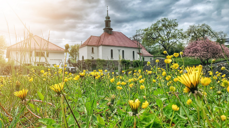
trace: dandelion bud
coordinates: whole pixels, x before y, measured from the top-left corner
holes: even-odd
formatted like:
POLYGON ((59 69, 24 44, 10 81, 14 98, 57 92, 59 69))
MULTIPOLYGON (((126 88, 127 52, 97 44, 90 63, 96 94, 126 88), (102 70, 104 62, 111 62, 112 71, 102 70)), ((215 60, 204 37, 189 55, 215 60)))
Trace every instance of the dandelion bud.
POLYGON ((183 52, 180 52, 180 55, 183 55, 183 52))
POLYGON ((108 102, 107 105, 110 106, 111 104, 111 102, 108 102))
POLYGON ((143 96, 144 99, 146 99, 146 96, 143 96))
POLYGON ((150 65, 150 61, 148 61, 147 64, 148 67, 150 65))
POLYGON ((217 91, 217 95, 222 95, 222 92, 221 91, 217 91))
POLYGON ((215 61, 215 59, 212 59, 212 63, 216 62, 215 61))
POLYGON ((111 97, 111 99, 115 99, 117 97, 113 94, 111 97))
POLYGON ((20 91, 19 90, 21 83, 18 81, 16 81, 16 91, 20 91))
POLYGON ((66 44, 65 47, 65 52, 68 52, 69 46, 69 44, 66 44))
POLYGON ((175 92, 176 88, 174 86, 170 86, 170 90, 171 92, 175 92))

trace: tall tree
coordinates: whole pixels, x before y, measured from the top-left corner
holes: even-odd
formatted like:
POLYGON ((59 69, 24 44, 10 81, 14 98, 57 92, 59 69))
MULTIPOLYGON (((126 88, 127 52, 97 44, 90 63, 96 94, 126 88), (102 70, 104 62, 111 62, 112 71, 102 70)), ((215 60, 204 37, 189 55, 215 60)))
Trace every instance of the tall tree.
POLYGON ((5 52, 7 45, 6 47, 6 42, 4 36, 0 36, 0 57, 3 57, 4 53, 4 50, 5 52))
POLYGON ((221 31, 220 32, 216 32, 212 30, 212 29, 209 25, 205 24, 200 24, 202 25, 190 25, 188 29, 187 29, 185 33, 187 34, 187 39, 192 42, 192 41, 196 41, 200 39, 203 39, 208 38, 212 40, 217 40, 216 42, 223 44, 225 42, 226 38, 227 35, 221 31))
POLYGON ((182 29, 178 29, 178 22, 174 19, 163 18, 157 21, 157 22, 153 24, 149 27, 145 29, 143 29, 143 44, 144 44, 149 47, 155 45, 160 45, 165 49, 163 50, 169 51, 172 47, 173 46, 178 43, 183 41, 182 40, 186 38, 185 34, 183 34, 182 29))
POLYGON ((74 44, 76 45, 71 45, 70 48, 69 54, 71 58, 72 61, 75 62, 77 61, 79 54, 79 49, 80 45, 78 44, 74 44))

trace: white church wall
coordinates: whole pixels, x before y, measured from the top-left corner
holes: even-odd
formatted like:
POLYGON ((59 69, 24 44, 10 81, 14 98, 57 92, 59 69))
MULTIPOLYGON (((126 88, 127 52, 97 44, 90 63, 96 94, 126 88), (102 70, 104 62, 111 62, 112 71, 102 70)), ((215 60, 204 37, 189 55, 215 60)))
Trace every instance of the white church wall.
POLYGON ((99 55, 98 57, 98 47, 92 46, 86 46, 87 48, 87 59, 93 59, 91 58, 95 59, 98 59, 99 55), (92 53, 92 49, 93 47, 94 51, 92 53))
POLYGON ((153 56, 151 57, 144 57, 144 61, 149 61, 153 60, 153 56))
POLYGON ((136 48, 120 47, 110 46, 100 46, 102 50, 103 54, 102 52, 102 58, 100 59, 110 60, 119 60, 119 54, 122 58, 122 50, 124 50, 124 59, 127 60, 133 61, 133 51, 134 51, 134 55, 135 59, 134 60, 138 60, 139 59, 138 56, 138 49, 136 48), (113 59, 111 57, 111 49, 113 49, 113 59), (119 52, 120 49, 120 54, 119 52))
POLYGON ((88 59, 87 54, 88 53, 87 48, 89 46, 86 46, 79 49, 79 60, 82 60, 83 55, 84 57, 84 59, 88 59))

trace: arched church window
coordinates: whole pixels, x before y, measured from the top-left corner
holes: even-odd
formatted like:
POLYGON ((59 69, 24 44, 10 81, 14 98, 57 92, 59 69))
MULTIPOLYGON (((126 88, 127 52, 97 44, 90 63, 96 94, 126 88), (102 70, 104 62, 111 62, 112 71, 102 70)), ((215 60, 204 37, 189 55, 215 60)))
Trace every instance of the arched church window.
POLYGON ((133 60, 135 60, 135 52, 133 50, 133 60))
POLYGON ((94 48, 92 46, 92 54, 94 54, 94 48))
POLYGON ((111 49, 111 59, 113 59, 113 49, 111 49))

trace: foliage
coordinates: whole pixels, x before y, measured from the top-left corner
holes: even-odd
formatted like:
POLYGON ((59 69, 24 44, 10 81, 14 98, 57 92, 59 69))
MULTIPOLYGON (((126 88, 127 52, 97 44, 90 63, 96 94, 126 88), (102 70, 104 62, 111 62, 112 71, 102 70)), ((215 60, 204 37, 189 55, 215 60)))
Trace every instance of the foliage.
POLYGON ((122 66, 126 68, 124 69, 129 69, 130 64, 130 60, 128 60, 122 59, 121 62, 122 66))
POLYGON ((219 44, 219 41, 222 45, 223 43, 224 45, 225 39, 227 35, 221 31, 220 32, 216 32, 212 30, 210 26, 206 24, 203 24, 199 25, 190 25, 188 29, 187 29, 185 33, 187 34, 187 37, 189 41, 196 41, 200 39, 201 38, 209 37, 207 38, 212 39, 216 39, 217 37, 217 41, 219 44))
POLYGON ((157 22, 153 24, 149 27, 145 29, 143 29, 143 44, 149 47, 150 47, 156 44, 160 45, 165 49, 163 50, 169 51, 172 47, 173 46, 179 42, 181 42, 186 36, 182 33, 182 29, 177 29, 178 25, 178 22, 174 19, 163 18, 157 21, 157 22))
POLYGON ((103 69, 104 65, 106 62, 104 59, 96 59, 96 63, 97 67, 95 68, 99 69, 103 69))
MULTIPOLYGON (((209 63, 208 61, 209 59, 218 58, 224 58, 224 55, 220 45, 215 42, 212 41, 208 39, 199 39, 201 40, 190 42, 189 44, 184 50, 184 56, 190 57, 194 57, 200 59, 200 62, 201 60, 202 64, 206 64, 205 63, 206 60, 208 64, 209 63)), ((227 57, 229 56, 229 49, 223 45, 222 46, 222 47, 227 57)))
MULTIPOLYGON (((79 122, 80 127, 85 128, 93 127, 98 128, 106 127, 111 128, 117 128, 142 127, 149 128, 153 127, 157 128, 186 127, 228 127, 229 123, 229 104, 228 100, 229 84, 228 77, 214 71, 206 82, 201 79, 205 77, 201 66, 191 68, 184 67, 186 65, 179 64, 176 69, 173 65, 179 60, 188 60, 181 56, 177 58, 171 57, 172 63, 168 64, 165 69, 154 66, 148 71, 143 71, 140 69, 129 69, 118 75, 114 73, 104 70, 99 70, 91 72, 84 71, 76 74, 67 73, 64 68, 54 67, 36 67, 22 66, 24 70, 29 70, 28 75, 23 75, 18 72, 13 72, 12 75, 5 77, 0 77, 0 127, 44 127, 55 128, 66 127, 75 128, 79 122), (28 93, 23 96, 27 97, 22 101, 18 97, 13 95, 17 86, 20 90, 28 88, 28 93), (197 92, 186 93, 183 89, 192 88, 194 85, 197 92), (188 73, 184 74, 182 70, 186 69, 188 73), (57 88, 52 91, 49 86, 57 88), (59 86, 61 82, 61 89, 59 86), (176 106, 175 110, 173 106, 176 106)), ((104 60, 97 60, 101 63, 104 63, 104 60)), ((224 72, 228 72, 227 68, 224 72)))
POLYGON ((79 56, 79 49, 80 45, 78 44, 74 44, 76 45, 71 45, 70 47, 69 56, 71 57, 71 61, 75 63, 76 63, 77 60, 79 56))
POLYGON ((138 67, 143 66, 142 63, 142 61, 140 60, 134 60, 132 63, 133 68, 134 67, 138 67))

